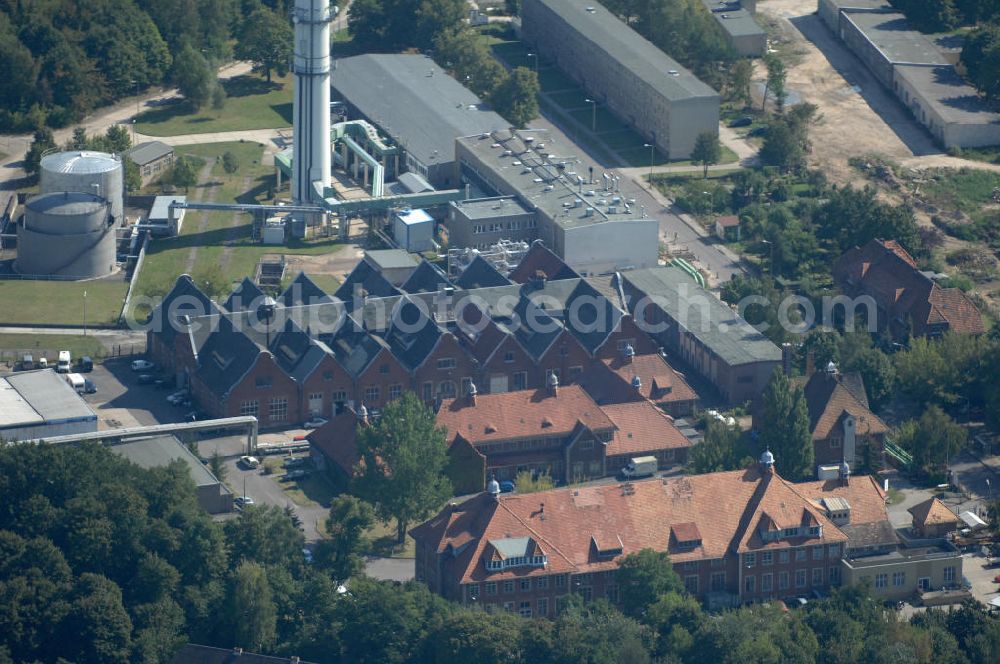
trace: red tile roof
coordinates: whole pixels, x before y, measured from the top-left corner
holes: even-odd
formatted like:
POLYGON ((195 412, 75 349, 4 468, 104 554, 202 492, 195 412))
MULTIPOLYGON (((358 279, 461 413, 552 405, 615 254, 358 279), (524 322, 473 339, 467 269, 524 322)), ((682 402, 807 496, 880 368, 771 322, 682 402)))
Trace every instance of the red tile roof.
POLYGON ((340 468, 345 473, 349 476, 354 475, 354 468, 359 459, 359 454, 356 441, 357 417, 351 410, 346 409, 317 429, 306 436, 309 442, 340 468))
POLYGON ((593 363, 577 381, 599 404, 628 402, 644 398, 660 404, 679 402, 696 401, 698 396, 686 381, 683 375, 675 370, 657 353, 635 355, 630 361, 620 356, 602 360, 601 364, 593 363), (634 377, 640 378, 640 387, 638 391, 632 386, 634 377))
POLYGON ((885 494, 878 482, 872 476, 856 476, 850 478, 846 486, 838 479, 806 482, 793 485, 799 493, 809 498, 818 507, 822 506, 820 502, 824 497, 829 498, 837 497, 847 499, 851 509, 851 524, 869 524, 887 521, 888 517, 885 502, 885 494))
POLYGON ((519 391, 495 394, 479 394, 473 406, 469 397, 444 400, 438 413, 437 422, 448 430, 448 439, 459 433, 473 444, 494 440, 504 440, 543 435, 569 434, 580 423, 594 431, 607 430, 615 427, 610 419, 582 388, 576 385, 559 386, 556 396, 552 396, 548 389, 519 391))
POLYGON ((735 215, 725 215, 718 217, 717 222, 723 227, 738 227, 740 223, 739 217, 735 215))
POLYGON ((920 526, 952 524, 956 524, 960 521, 957 516, 945 505, 938 498, 931 498, 908 509, 908 511, 913 517, 914 523, 920 526))
POLYGON ((605 405, 600 407, 617 428, 611 442, 606 451, 607 456, 626 455, 632 456, 647 452, 651 453, 660 450, 690 447, 690 442, 673 423, 671 418, 649 401, 605 405))
POLYGON ((813 440, 824 440, 830 436, 846 414, 854 416, 856 420, 856 431, 864 435, 888 433, 888 426, 868 408, 863 384, 860 375, 851 373, 845 375, 823 371, 817 371, 809 377, 803 388, 810 417, 810 428, 813 440))

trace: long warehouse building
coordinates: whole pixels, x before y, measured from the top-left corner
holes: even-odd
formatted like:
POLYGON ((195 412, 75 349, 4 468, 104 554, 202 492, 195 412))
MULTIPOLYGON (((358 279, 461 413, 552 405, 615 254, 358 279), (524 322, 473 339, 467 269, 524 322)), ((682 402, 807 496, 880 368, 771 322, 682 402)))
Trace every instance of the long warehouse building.
POLYGON ((718 134, 720 97, 718 93, 599 4, 575 0, 524 0, 521 12, 524 39, 626 123, 633 127, 672 159, 688 158, 700 133, 718 134))
POLYGON ((14 373, 0 378, 0 441, 12 441, 31 440, 46 437, 95 432, 98 427, 98 419, 94 412, 80 396, 65 380, 64 376, 48 369, 14 373))

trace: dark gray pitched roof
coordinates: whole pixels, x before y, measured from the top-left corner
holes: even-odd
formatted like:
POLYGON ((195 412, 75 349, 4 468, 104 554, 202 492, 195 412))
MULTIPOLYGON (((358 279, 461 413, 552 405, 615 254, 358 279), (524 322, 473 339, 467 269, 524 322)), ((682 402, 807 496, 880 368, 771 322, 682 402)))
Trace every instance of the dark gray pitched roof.
POLYGON ((541 240, 535 240, 518 265, 508 276, 509 280, 516 283, 525 283, 532 280, 538 274, 543 274, 546 280, 559 280, 581 278, 578 274, 553 252, 547 248, 541 240))
POLYGON ((270 349, 280 367, 297 382, 302 382, 318 367, 329 350, 326 345, 314 340, 304 331, 297 326, 293 320, 288 318, 281 331, 272 336, 270 349))
POLYGON ((234 289, 224 304, 224 309, 228 311, 245 311, 256 305, 264 295, 263 291, 248 277, 244 277, 240 284, 234 289))
POLYGON ((313 282, 305 273, 300 271, 278 299, 285 307, 289 307, 307 304, 317 304, 332 301, 332 297, 324 291, 313 282))
POLYGON ((458 278, 454 282, 457 287, 467 290, 477 288, 511 285, 513 283, 503 275, 490 263, 481 256, 476 256, 466 267, 458 278))
POLYGON ((528 297, 521 297, 514 307, 512 312, 513 316, 504 320, 498 321, 499 325, 513 333, 518 342, 533 359, 537 360, 548 350, 564 329, 563 324, 528 297))
POLYGON ((197 329, 192 329, 193 344, 198 362, 197 375, 214 394, 226 396, 254 365, 263 349, 248 336, 234 326, 228 315, 219 315, 199 319, 197 329))
POLYGON ((562 317, 567 327, 589 353, 594 354, 617 327, 624 313, 607 298, 585 280, 580 279, 570 296, 562 317))
POLYGON ((352 318, 348 318, 345 324, 340 327, 335 333, 320 335, 320 339, 330 350, 338 362, 352 377, 357 378, 371 363, 383 348, 388 350, 387 344, 381 339, 363 330, 352 318))
POLYGON ((169 346, 173 346, 176 335, 186 329, 182 322, 182 316, 188 316, 192 318, 220 313, 219 308, 207 295, 200 290, 189 275, 182 274, 177 279, 173 287, 164 297, 160 304, 151 314, 154 329, 160 329, 159 335, 163 343, 169 346))
POLYGON ((399 290, 394 287, 390 282, 367 261, 360 261, 333 295, 344 302, 351 302, 354 297, 356 287, 360 287, 364 295, 371 297, 391 297, 399 294, 399 290))
POLYGON ((398 307, 394 308, 389 325, 384 334, 385 340, 398 360, 410 370, 419 367, 426 359, 438 342, 444 331, 429 317, 426 311, 411 300, 409 295, 404 295, 398 307))
POLYGON ((451 282, 442 270, 426 260, 423 260, 400 287, 403 292, 412 294, 437 292, 444 286, 452 286, 451 282))
POLYGON ((135 163, 140 166, 150 163, 167 155, 174 152, 174 148, 160 141, 151 141, 139 144, 130 149, 127 153, 130 159, 135 163))

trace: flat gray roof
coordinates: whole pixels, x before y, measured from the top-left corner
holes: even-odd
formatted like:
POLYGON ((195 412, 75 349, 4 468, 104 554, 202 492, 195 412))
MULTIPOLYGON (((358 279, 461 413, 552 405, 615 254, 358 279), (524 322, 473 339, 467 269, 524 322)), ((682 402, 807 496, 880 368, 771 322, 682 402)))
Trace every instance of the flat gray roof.
POLYGON ((491 173, 491 179, 502 181, 515 190, 522 203, 530 209, 537 208, 561 226, 571 228, 612 221, 619 222, 636 221, 644 218, 635 207, 632 214, 625 213, 623 205, 619 202, 615 212, 609 212, 609 204, 617 194, 598 191, 591 197, 584 193, 601 187, 597 185, 579 185, 576 176, 569 173, 576 171, 577 159, 571 156, 558 156, 561 146, 556 144, 546 130, 503 130, 486 137, 476 136, 458 139, 460 143, 476 155, 491 173), (588 216, 588 207, 594 210, 588 216))
POLYGON ((826 0, 827 3, 839 10, 864 9, 870 9, 883 8, 888 10, 892 9, 886 0, 826 0))
POLYGON ((574 0, 535 0, 557 15, 598 48, 604 51, 630 71, 669 99, 677 101, 695 97, 716 97, 718 93, 652 43, 645 39, 597 2, 574 0))
MULTIPOLYGON (((163 220, 165 221, 169 219, 169 207, 172 202, 186 203, 186 196, 156 196, 152 207, 149 216, 150 221, 155 220, 163 220)), ((178 209, 175 213, 177 217, 184 217, 185 209, 178 209)))
POLYGON ((427 166, 454 161, 454 142, 456 138, 507 127, 507 121, 491 110, 473 93, 451 77, 428 56, 414 54, 367 54, 337 60, 330 83, 342 98, 386 132, 410 154, 427 166))
POLYGON ((461 201, 452 201, 451 205, 461 210, 464 215, 472 220, 493 218, 508 215, 531 214, 531 211, 526 208, 514 196, 504 196, 487 198, 473 199, 461 201))
POLYGON ((739 5, 737 0, 702 0, 703 3, 716 19, 718 24, 729 34, 735 37, 764 34, 765 32, 756 21, 751 13, 739 5), (724 11, 713 11, 718 9, 724 9, 724 11))
POLYGON ((211 486, 219 483, 205 465, 199 460, 173 435, 165 435, 138 440, 112 445, 110 450, 143 468, 148 469, 166 466, 176 460, 181 460, 188 465, 192 478, 197 486, 211 486))
POLYGON ((907 81, 916 89, 924 93, 922 99, 930 105, 948 122, 974 124, 992 123, 1000 124, 1000 114, 994 111, 990 107, 974 88, 964 81, 951 65, 930 66, 914 65, 895 65, 896 75, 907 81))
POLYGON ((150 163, 167 155, 174 151, 174 148, 160 141, 151 141, 136 145, 127 152, 129 158, 139 166, 150 163))
POLYGON ((941 52, 931 39, 921 33, 911 29, 904 15, 893 11, 847 11, 843 15, 860 30, 885 56, 891 63, 948 64, 941 52))
POLYGON ((759 331, 713 294, 699 286, 681 269, 670 267, 660 267, 635 270, 621 273, 622 278, 646 295, 656 298, 655 304, 660 307, 674 320, 684 324, 684 328, 731 366, 764 361, 781 361, 781 350, 759 331))
POLYGON ((419 260, 406 251, 398 249, 368 250, 365 255, 376 265, 384 269, 410 268, 416 266, 419 262, 419 260))
POLYGON ((63 376, 50 369, 42 369, 11 374, 0 379, 0 427, 7 428, 51 422, 96 421, 96 415, 89 406, 65 380, 63 376))

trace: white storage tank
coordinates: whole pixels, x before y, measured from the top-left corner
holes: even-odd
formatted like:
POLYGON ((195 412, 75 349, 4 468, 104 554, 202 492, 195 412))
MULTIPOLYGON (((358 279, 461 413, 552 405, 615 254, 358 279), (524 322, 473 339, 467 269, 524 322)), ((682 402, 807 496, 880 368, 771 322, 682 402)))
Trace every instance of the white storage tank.
POLYGON ((93 151, 53 152, 42 157, 40 164, 40 193, 48 193, 65 191, 87 193, 102 197, 110 203, 110 211, 116 225, 122 225, 124 220, 124 169, 121 159, 116 155, 93 151))
POLYGON ((103 277, 113 272, 116 266, 116 234, 111 222, 110 205, 104 198, 87 193, 77 192, 57 192, 35 196, 26 203, 23 223, 18 230, 18 251, 16 271, 27 276, 58 276, 79 279, 103 277))

